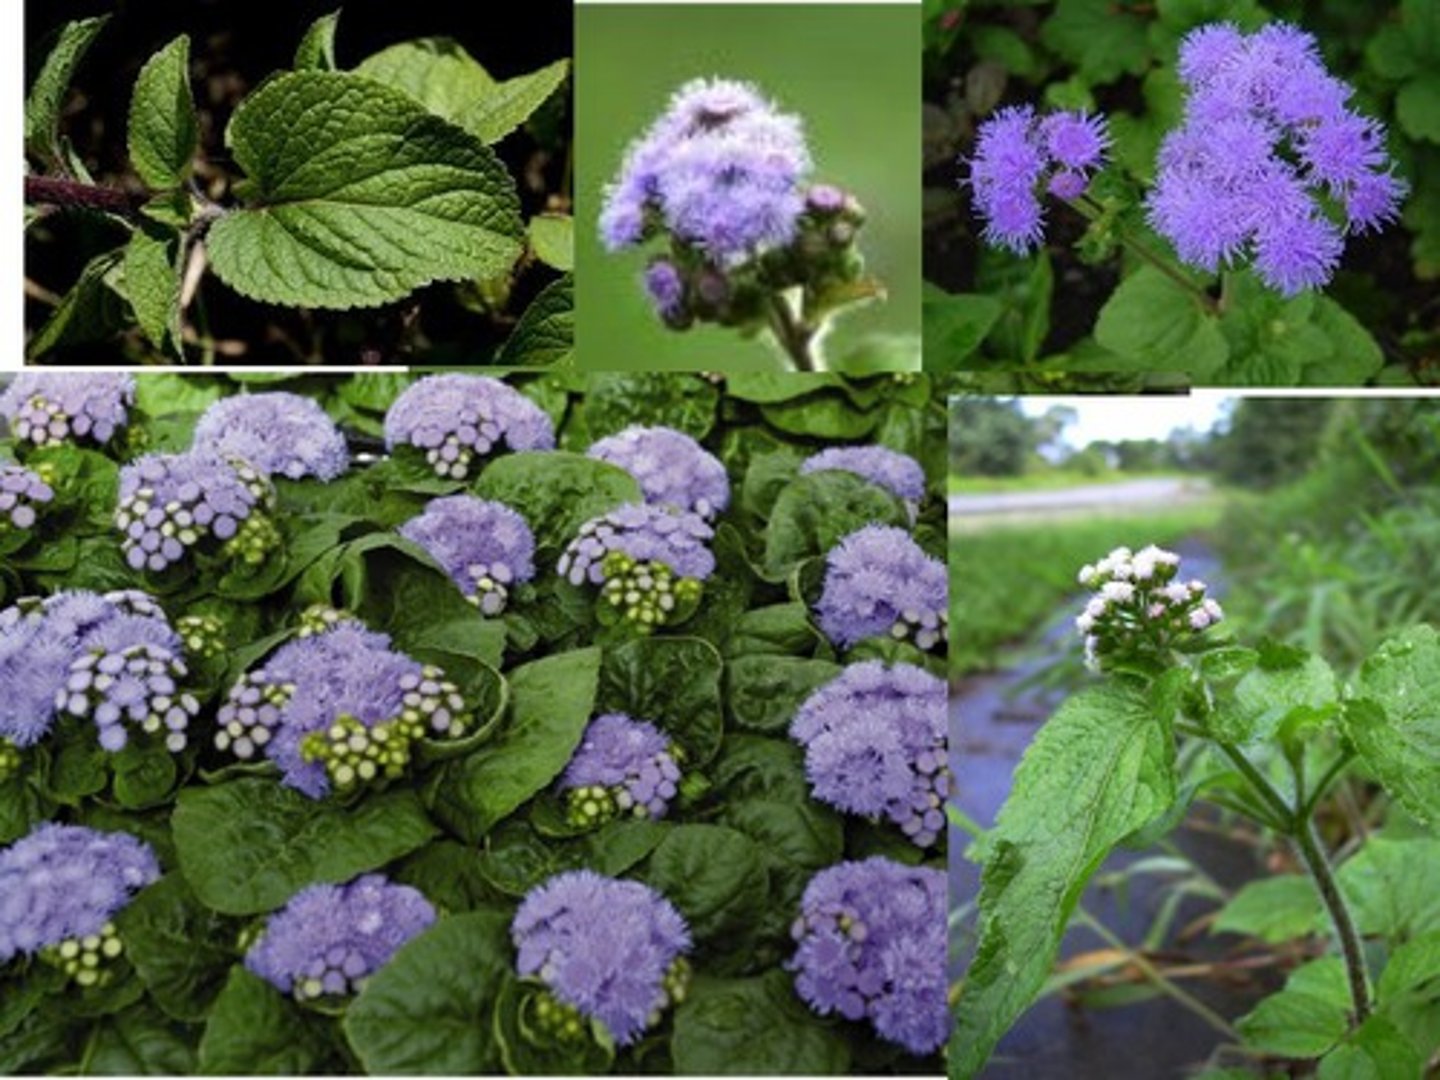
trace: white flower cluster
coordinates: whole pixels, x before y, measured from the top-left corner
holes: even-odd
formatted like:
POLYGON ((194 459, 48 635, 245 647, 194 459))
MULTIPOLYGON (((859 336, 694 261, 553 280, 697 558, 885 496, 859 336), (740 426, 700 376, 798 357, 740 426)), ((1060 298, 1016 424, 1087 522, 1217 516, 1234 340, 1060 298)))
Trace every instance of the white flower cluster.
POLYGON ((1076 628, 1085 638, 1087 664, 1098 671, 1110 657, 1166 648, 1178 638, 1205 630, 1224 619, 1220 604, 1206 596, 1207 585, 1201 580, 1179 581, 1180 556, 1150 544, 1136 553, 1126 547, 1117 548, 1093 565, 1082 566, 1077 581, 1096 593, 1076 620, 1076 628))

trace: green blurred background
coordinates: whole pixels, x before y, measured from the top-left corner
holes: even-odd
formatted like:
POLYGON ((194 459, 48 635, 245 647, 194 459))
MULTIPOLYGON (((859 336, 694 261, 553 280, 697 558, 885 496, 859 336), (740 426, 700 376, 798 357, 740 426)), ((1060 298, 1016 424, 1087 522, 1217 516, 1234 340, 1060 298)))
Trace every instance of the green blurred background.
POLYGON ((826 342, 825 353, 833 368, 855 350, 884 351, 893 367, 898 335, 909 337, 910 367, 918 363, 920 265, 919 82, 920 18, 911 5, 704 4, 602 5, 576 6, 576 344, 580 367, 614 369, 762 371, 782 368, 780 355, 767 338, 747 341, 733 329, 701 326, 682 333, 667 330, 652 313, 639 281, 651 248, 610 255, 601 247, 595 228, 605 186, 618 172, 626 146, 663 112, 672 91, 691 78, 717 76, 753 81, 784 110, 804 119, 818 180, 834 182, 855 192, 869 214, 860 238, 869 271, 885 283, 890 297, 844 314, 826 342))

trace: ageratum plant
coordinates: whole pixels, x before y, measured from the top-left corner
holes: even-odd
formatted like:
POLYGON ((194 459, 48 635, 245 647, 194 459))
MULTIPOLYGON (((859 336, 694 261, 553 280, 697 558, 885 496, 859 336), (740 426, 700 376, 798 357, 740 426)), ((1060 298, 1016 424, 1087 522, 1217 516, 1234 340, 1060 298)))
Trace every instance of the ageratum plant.
MULTIPOLYGON (((99 245, 29 343, 28 357, 42 362, 69 345, 109 340, 133 327, 143 339, 140 359, 214 360, 201 282, 207 270, 250 302, 287 308, 346 310, 396 304, 434 282, 456 282, 456 305, 494 314, 513 329, 501 345, 471 362, 525 366, 551 363, 570 352, 570 217, 551 206, 524 221, 517 183, 493 148, 521 127, 567 82, 570 64, 563 59, 514 78, 497 80, 455 41, 429 38, 393 45, 345 69, 336 60, 337 12, 317 20, 300 43, 291 69, 273 73, 234 106, 220 146, 201 146, 202 126, 192 97, 190 40, 178 36, 146 61, 134 84, 125 131, 129 173, 99 183, 63 129, 64 104, 75 72, 108 20, 106 15, 65 24, 32 84, 26 108, 27 228, 58 214, 80 215, 99 229, 83 235, 119 238, 99 245), (518 314, 504 310, 515 291, 539 294, 518 314), (528 271, 537 261, 558 272, 528 271)), ((424 347, 424 333, 407 338, 407 347, 424 347)))
POLYGON ((0 392, 2 477, 20 476, 27 513, 0 521, 0 999, 0 1070, 251 1074, 884 1073, 935 1071, 949 1026, 943 954, 945 748, 943 662, 943 397, 922 375, 843 378, 574 375, 129 376, 28 372, 0 392))
MULTIPOLYGON (((1434 909, 1397 880, 1435 864, 1434 823, 1440 819, 1440 710, 1433 691, 1440 676, 1440 636, 1427 624, 1402 630, 1381 645, 1345 680, 1322 657, 1268 640, 1244 646, 1225 633, 1224 612, 1200 580, 1187 580, 1177 554, 1153 546, 1113 551, 1077 575, 1092 597, 1076 621, 1089 666, 1101 679, 1074 694, 1049 718, 1024 756, 995 827, 981 842, 984 860, 974 958, 959 987, 949 1073, 963 1078, 979 1075, 1000 1039, 1042 991, 1086 883, 1114 849, 1139 835, 1151 841, 1172 829, 1195 798, 1252 820, 1267 836, 1291 848, 1307 873, 1259 880, 1239 892, 1220 914, 1215 927, 1276 943, 1296 937, 1316 941, 1280 989, 1231 1026, 1201 1005, 1190 1004, 1243 1045, 1245 1059, 1269 1074, 1279 1061, 1318 1063, 1318 1076, 1422 1077, 1438 1046, 1433 990, 1440 970, 1440 934, 1416 912, 1434 909), (1416 824, 1410 843, 1399 826, 1373 838, 1338 868, 1317 820, 1335 781, 1353 771, 1376 781, 1393 803, 1393 819, 1408 815, 1416 824)), ((1224 1071, 1228 1077, 1262 1076, 1244 1067, 1224 1071)))

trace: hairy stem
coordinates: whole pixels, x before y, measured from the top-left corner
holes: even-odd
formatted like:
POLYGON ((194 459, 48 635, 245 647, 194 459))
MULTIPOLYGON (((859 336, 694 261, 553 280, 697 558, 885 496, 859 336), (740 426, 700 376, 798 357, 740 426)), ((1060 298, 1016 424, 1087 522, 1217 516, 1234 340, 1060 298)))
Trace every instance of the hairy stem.
POLYGON ((1296 819, 1293 840, 1313 879, 1334 926, 1341 945, 1354 1009, 1352 1026, 1359 1027, 1370 1016, 1370 993, 1359 937, 1347 905, 1340 891, 1326 855, 1322 850, 1311 819, 1296 819))
POLYGON ((139 206, 145 201, 143 197, 118 189, 55 177, 43 176, 25 176, 25 199, 28 204, 52 205, 70 209, 85 209, 113 213, 132 218, 136 216, 139 206))
MULTIPOLYGON (((1129 251, 1166 276, 1188 293, 1200 304, 1207 314, 1218 315, 1221 309, 1215 300, 1202 288, 1196 284, 1168 261, 1122 229, 1117 231, 1118 239, 1129 251)), ((1073 200, 1068 200, 1069 204, 1090 221, 1096 221, 1105 210, 1086 195, 1082 195, 1073 200)))
POLYGON ((1307 820, 1312 819, 1319 804, 1333 782, 1354 757, 1353 751, 1345 750, 1321 777, 1303 804, 1300 816, 1307 820))
POLYGON ((1275 812, 1277 822, 1283 823, 1293 822, 1295 812, 1252 762, 1235 745, 1216 739, 1216 745, 1236 767, 1271 810, 1275 812))
POLYGON ((815 330, 799 318, 783 294, 774 291, 771 296, 769 310, 769 322, 771 330, 782 349, 793 363, 797 371, 812 372, 820 369, 810 348, 815 337, 815 330))

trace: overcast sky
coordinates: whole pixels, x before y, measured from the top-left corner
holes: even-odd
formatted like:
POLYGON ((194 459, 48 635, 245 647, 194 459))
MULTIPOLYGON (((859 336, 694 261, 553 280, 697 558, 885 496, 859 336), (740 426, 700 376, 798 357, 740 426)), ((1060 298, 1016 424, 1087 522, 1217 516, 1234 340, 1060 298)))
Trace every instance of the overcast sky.
POLYGON ((1078 414, 1078 421, 1066 428, 1066 442, 1079 449, 1096 440, 1164 439, 1176 428, 1191 427, 1201 432, 1211 429, 1221 417, 1223 404, 1230 398, 1222 392, 1197 391, 1185 396, 1029 396, 1021 399, 1025 415, 1042 416, 1053 406, 1062 405, 1071 408, 1078 414))

